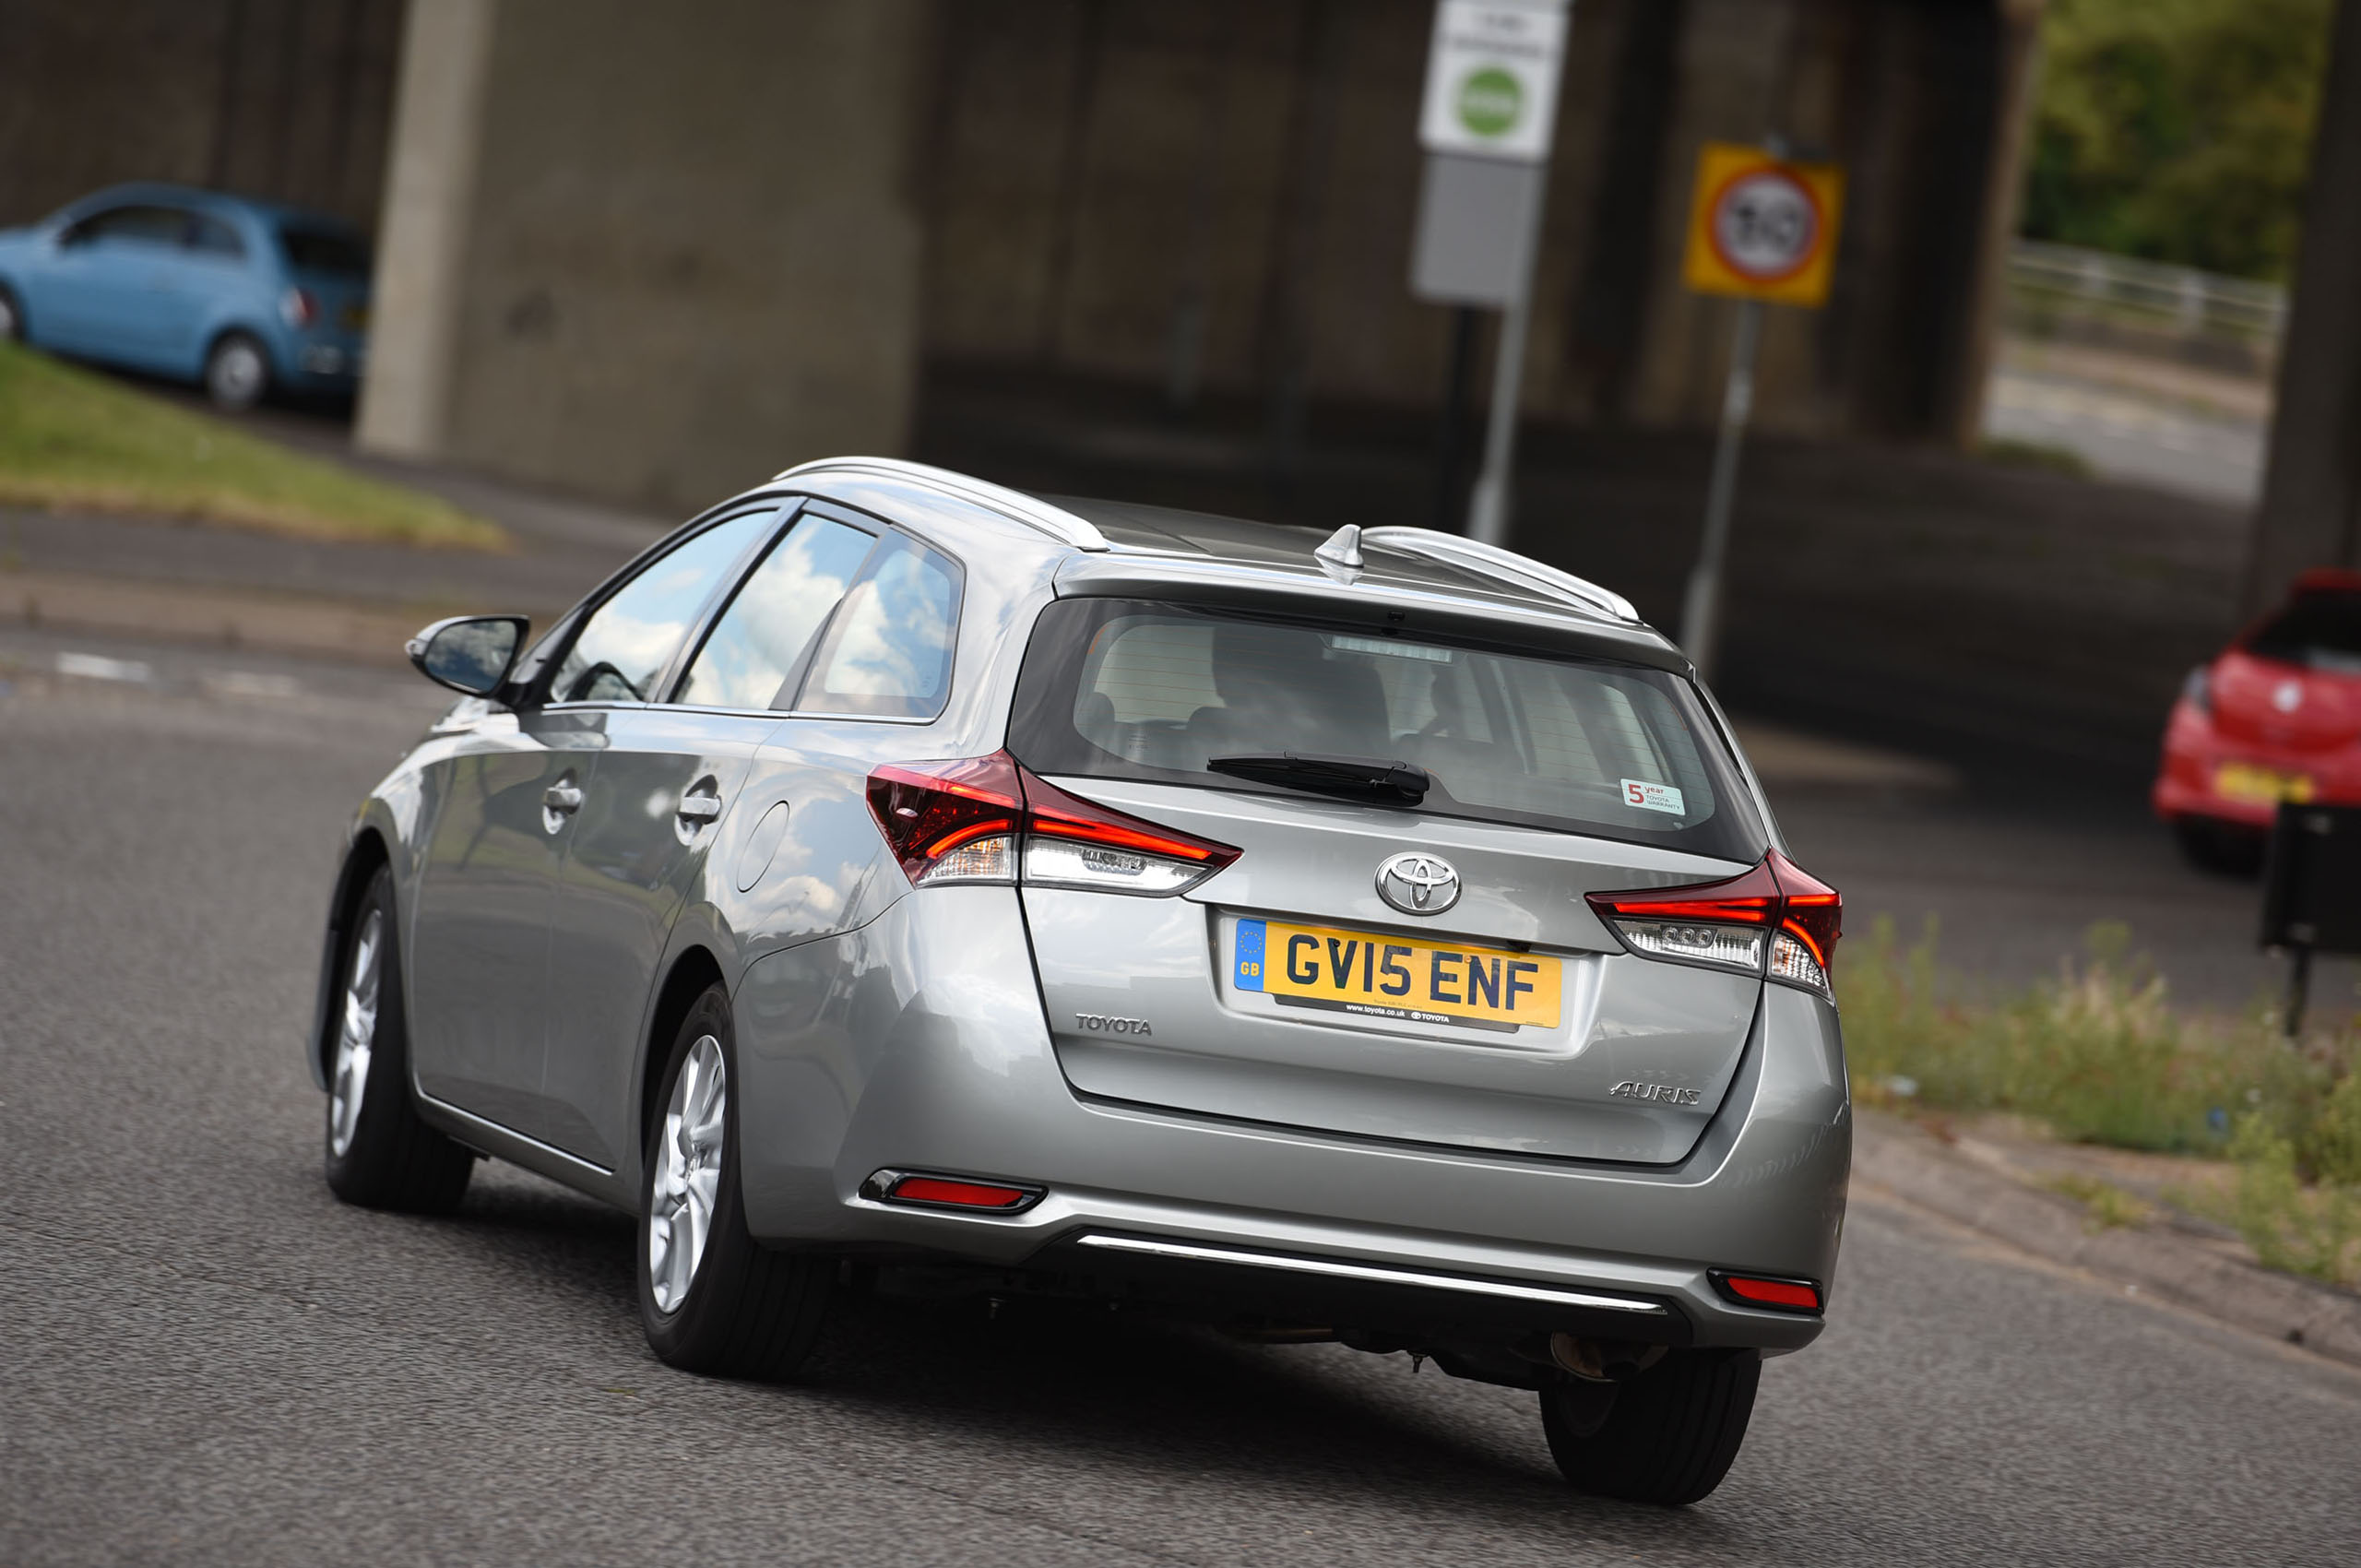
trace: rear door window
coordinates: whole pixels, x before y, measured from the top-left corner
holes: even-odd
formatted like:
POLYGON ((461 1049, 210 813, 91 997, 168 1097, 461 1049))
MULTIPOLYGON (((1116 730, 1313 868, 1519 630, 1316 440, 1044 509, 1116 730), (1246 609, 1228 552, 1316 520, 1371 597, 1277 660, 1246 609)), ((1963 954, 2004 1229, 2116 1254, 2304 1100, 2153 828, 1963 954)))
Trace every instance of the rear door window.
POLYGON ((795 707, 807 712, 929 719, 939 715, 947 700, 961 596, 960 571, 948 558, 898 533, 882 540, 829 625, 795 707))
POLYGON ((1108 600, 1062 600, 1045 609, 1026 659, 1010 739, 1017 756, 1039 773, 1130 778, 1256 792, 1298 793, 1209 770, 1212 759, 1292 752, 1412 763, 1426 769, 1433 784, 1418 810, 1429 814, 1521 823, 1746 861, 1760 858, 1768 837, 1714 723, 1692 687, 1670 672, 1600 659, 1520 652, 1435 636, 1393 636, 1184 606, 1108 600))
POLYGON ((794 695, 790 683, 804 670, 813 642, 855 580, 877 540, 873 534, 823 516, 805 514, 748 576, 698 652, 676 701, 701 707, 765 709, 789 705, 794 695))
POLYGON ((779 508, 774 504, 722 520, 695 533, 640 570, 589 614, 568 651, 551 687, 552 702, 647 702, 727 574, 776 522, 779 508))

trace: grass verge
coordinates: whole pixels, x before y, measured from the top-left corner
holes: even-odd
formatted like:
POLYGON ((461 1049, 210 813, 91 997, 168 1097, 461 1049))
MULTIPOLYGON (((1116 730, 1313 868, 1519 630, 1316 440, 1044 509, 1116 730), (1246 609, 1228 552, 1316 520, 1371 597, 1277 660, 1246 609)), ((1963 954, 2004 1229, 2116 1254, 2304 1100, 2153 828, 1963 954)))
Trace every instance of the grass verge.
MULTIPOLYGON (((2339 1283, 2361 1283, 2361 1040, 2349 1028, 2294 1044, 2281 1038, 2276 1016, 2261 1006, 2238 1018, 2179 1014, 2168 1005, 2165 983, 2142 959, 2127 959, 2129 931, 2117 924, 2093 928, 2084 959, 2062 965, 2058 979, 1993 1001, 1964 1002, 1938 972, 1935 927, 1906 949, 1884 919, 1837 969, 1855 1094, 1863 1104, 1907 1111, 2006 1111, 2038 1120, 2066 1140, 2146 1150, 2227 1156, 2238 1164, 2235 1196, 2212 1216, 2235 1226, 2265 1265, 2339 1283)), ((2139 1223, 2138 1210, 2105 1192, 2070 1190, 2098 1226, 2139 1223)))
POLYGON ((481 550, 504 549, 506 538, 497 527, 431 495, 366 477, 244 433, 225 421, 193 412, 101 376, 14 345, 0 342, 0 504, 176 517, 311 538, 481 550))
POLYGON ((2005 466, 2035 469, 2087 481, 2094 472, 2086 459, 2071 449, 2054 445, 2005 437, 1987 437, 1978 444, 1977 451, 1986 460, 2005 466))

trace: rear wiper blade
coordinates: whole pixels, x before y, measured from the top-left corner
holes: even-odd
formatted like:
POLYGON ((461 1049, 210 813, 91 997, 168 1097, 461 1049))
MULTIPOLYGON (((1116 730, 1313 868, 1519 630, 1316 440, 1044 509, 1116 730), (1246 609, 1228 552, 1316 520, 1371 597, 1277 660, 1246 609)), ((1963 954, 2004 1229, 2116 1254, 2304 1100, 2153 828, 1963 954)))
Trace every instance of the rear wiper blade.
POLYGON ((1385 803, 1416 804, 1421 802, 1432 784, 1426 769, 1400 760, 1286 752, 1215 757, 1207 760, 1207 770, 1263 783, 1385 803))

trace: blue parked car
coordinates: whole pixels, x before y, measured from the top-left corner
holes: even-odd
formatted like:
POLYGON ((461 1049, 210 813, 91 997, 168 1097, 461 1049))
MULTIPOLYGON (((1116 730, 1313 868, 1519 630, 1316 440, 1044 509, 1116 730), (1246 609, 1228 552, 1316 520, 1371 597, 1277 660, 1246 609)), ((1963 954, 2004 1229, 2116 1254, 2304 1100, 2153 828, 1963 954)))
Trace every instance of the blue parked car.
POLYGON ((139 183, 114 186, 81 199, 31 226, 0 231, 0 335, 65 354, 203 385, 213 403, 230 410, 250 407, 269 391, 350 393, 364 366, 370 256, 361 234, 332 217, 184 186, 139 183))

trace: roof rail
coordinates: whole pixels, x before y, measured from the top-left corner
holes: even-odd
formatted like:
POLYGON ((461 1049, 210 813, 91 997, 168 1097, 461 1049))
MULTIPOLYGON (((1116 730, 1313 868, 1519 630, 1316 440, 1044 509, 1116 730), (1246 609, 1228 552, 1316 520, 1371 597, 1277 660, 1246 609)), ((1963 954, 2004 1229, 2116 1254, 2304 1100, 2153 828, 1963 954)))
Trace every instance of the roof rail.
POLYGON ((958 472, 901 459, 861 456, 848 456, 818 459, 798 465, 776 475, 773 483, 825 472, 863 473, 914 481, 983 505, 1059 541, 1085 551, 1106 552, 1112 546, 1097 527, 1084 518, 1038 498, 958 472))
POLYGON ((1483 576, 1535 590, 1621 622, 1636 623, 1640 620, 1631 602, 1617 593, 1513 552, 1469 539, 1426 529, 1406 527, 1380 527, 1362 529, 1359 538, 1363 545, 1424 557, 1483 576))

